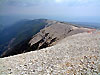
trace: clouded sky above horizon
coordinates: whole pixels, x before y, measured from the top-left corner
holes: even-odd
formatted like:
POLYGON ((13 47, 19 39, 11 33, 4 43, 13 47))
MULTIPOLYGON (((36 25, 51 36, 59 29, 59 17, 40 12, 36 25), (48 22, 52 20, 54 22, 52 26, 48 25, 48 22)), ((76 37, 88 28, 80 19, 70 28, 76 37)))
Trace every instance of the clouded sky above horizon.
POLYGON ((0 15, 38 15, 53 16, 62 16, 66 17, 64 16, 69 17, 100 17, 100 0, 0 0, 0 15))

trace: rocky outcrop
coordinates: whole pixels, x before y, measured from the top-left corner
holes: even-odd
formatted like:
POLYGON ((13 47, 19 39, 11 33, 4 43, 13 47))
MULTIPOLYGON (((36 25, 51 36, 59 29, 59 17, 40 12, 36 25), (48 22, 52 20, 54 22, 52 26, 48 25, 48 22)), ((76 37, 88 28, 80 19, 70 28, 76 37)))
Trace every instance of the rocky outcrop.
POLYGON ((92 29, 80 27, 70 24, 66 23, 59 22, 55 22, 55 23, 48 27, 46 27, 43 29, 38 33, 34 36, 32 38, 29 43, 31 46, 35 45, 38 41, 39 43, 38 48, 36 49, 41 49, 46 47, 54 45, 59 41, 65 38, 65 37, 80 33, 86 32, 90 30, 92 30, 92 29))
MULTIPOLYGON (((1 57, 5 57, 13 55, 20 54, 26 52, 33 51, 48 47, 52 46, 56 44, 58 44, 56 43, 63 39, 69 36, 80 33, 87 32, 91 30, 93 29, 91 29, 82 27, 73 25, 73 24, 66 23, 57 21, 46 20, 42 20, 47 24, 44 26, 46 27, 41 30, 40 31, 40 32, 35 35, 34 36, 27 39, 18 44, 12 48, 8 50, 5 51, 1 56, 1 57)), ((35 21, 37 21, 36 19, 35 21)))

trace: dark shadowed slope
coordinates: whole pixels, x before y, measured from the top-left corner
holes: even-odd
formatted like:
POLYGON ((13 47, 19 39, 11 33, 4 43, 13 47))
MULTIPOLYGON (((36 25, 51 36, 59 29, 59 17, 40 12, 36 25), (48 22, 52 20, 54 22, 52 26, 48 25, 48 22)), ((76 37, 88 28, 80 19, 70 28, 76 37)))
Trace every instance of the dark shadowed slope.
POLYGON ((38 19, 34 20, 26 20, 20 21, 9 27, 3 30, 0 34, 0 50, 1 52, 9 48, 14 46, 27 39, 31 37, 42 29, 47 25, 47 24, 46 20, 47 21, 46 19, 38 19))

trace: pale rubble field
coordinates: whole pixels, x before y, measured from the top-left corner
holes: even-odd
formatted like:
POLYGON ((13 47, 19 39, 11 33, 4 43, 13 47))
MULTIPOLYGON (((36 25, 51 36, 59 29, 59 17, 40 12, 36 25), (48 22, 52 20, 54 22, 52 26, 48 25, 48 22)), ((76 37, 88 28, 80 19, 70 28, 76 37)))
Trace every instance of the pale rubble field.
POLYGON ((68 37, 62 40, 55 45, 51 47, 46 48, 39 50, 30 52, 17 55, 5 58, 1 58, 0 61, 0 75, 100 75, 100 31, 95 31, 91 33, 87 33, 87 32, 74 35, 68 37))

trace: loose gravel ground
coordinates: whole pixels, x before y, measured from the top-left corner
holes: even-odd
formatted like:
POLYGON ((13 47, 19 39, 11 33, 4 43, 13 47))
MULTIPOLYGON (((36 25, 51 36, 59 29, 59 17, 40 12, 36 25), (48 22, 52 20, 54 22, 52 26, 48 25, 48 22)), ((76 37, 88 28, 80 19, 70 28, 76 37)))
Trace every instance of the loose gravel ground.
POLYGON ((100 31, 94 31, 96 32, 88 33, 82 33, 71 36, 64 39, 59 42, 58 43, 57 45, 43 49, 36 51, 31 52, 22 54, 9 57, 0 59, 0 75, 100 75, 100 31))

